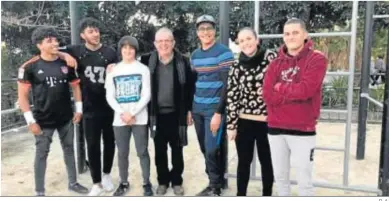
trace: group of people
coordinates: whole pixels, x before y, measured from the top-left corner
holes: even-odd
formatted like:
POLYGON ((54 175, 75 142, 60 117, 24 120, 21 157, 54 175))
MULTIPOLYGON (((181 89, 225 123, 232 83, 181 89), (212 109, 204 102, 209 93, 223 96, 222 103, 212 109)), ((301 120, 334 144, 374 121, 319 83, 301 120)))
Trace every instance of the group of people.
POLYGON ((175 41, 172 31, 164 26, 156 32, 154 42, 156 50, 144 55, 138 55, 139 45, 137 39, 131 36, 123 36, 118 43, 116 51, 100 42, 100 23, 93 18, 85 18, 80 23, 80 34, 84 44, 59 47, 58 36, 54 29, 44 27, 33 30, 32 41, 40 51, 39 55, 32 58, 21 66, 18 73, 18 97, 20 106, 29 128, 36 140, 35 173, 35 190, 37 196, 45 196, 45 175, 47 158, 54 131, 58 131, 68 175, 69 190, 92 196, 98 196, 105 192, 114 191, 111 173, 116 147, 120 181, 113 196, 124 196, 130 189, 128 178, 130 140, 133 136, 143 178, 144 196, 154 195, 150 177, 150 158, 148 150, 149 136, 154 140, 158 186, 156 190, 156 195, 164 195, 171 186, 175 195, 184 196, 183 179, 184 164, 183 149, 188 143, 187 128, 194 124, 200 149, 203 154, 209 183, 197 196, 221 196, 225 182, 225 167, 227 162, 223 155, 227 139, 235 141, 238 155, 237 182, 237 196, 245 196, 249 180, 250 167, 256 143, 261 168, 263 196, 273 196, 273 183, 275 182, 278 195, 290 195, 289 166, 296 167, 299 195, 314 195, 312 183, 312 172, 315 144, 316 126, 321 104, 321 87, 326 71, 327 59, 321 52, 314 50, 303 21, 295 18, 289 19, 284 26, 283 40, 285 44, 276 52, 261 46, 257 33, 251 28, 240 29, 237 39, 241 52, 237 59, 228 47, 216 41, 216 21, 211 15, 202 15, 196 21, 196 30, 200 45, 188 58, 175 49, 175 41), (74 136, 73 125, 81 122, 86 137, 89 166, 93 184, 90 190, 77 182, 73 142, 74 136), (32 88, 34 110, 32 113, 27 95, 32 88), (168 144, 171 150, 171 170, 168 165, 168 144), (70 88, 72 88, 75 106, 74 113, 71 99, 70 88), (103 142, 103 163, 101 163, 101 138, 103 142))

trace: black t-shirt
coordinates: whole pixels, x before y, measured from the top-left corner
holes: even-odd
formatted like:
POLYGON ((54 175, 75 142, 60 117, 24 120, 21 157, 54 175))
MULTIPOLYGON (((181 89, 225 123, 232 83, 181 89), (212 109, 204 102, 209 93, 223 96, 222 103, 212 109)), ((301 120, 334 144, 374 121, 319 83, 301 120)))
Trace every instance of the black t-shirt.
POLYGON ((113 111, 106 100, 106 91, 104 87, 107 66, 112 63, 117 63, 118 59, 115 51, 111 48, 103 45, 102 47, 95 51, 92 51, 86 48, 84 44, 80 45, 75 45, 67 46, 60 49, 74 57, 77 61, 78 65, 77 72, 81 80, 80 86, 82 90, 83 108, 83 112, 84 116, 113 116, 113 111))
POLYGON ((35 61, 29 63, 19 68, 18 81, 26 84, 30 84, 32 88, 33 100, 33 111, 34 117, 39 125, 42 127, 56 127, 64 124, 71 120, 73 116, 73 110, 71 98, 71 93, 69 84, 79 82, 79 78, 78 78, 74 68, 67 66, 65 61, 58 59, 54 61, 47 61, 40 58, 35 61))

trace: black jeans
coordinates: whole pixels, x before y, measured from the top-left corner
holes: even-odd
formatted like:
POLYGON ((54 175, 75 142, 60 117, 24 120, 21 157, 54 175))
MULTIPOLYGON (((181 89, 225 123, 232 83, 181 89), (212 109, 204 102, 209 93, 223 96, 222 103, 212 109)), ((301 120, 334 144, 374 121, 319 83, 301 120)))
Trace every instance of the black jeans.
POLYGON ((104 146, 103 155, 103 173, 109 174, 111 171, 113 163, 115 151, 115 140, 112 123, 113 123, 113 116, 104 116, 100 117, 92 116, 83 116, 83 128, 86 139, 87 145, 87 151, 91 175, 94 184, 102 182, 101 181, 102 174, 101 169, 101 135, 102 137, 104 146))
POLYGON ((182 176, 184 168, 183 149, 179 142, 179 132, 178 115, 175 113, 169 113, 167 114, 159 114, 157 118, 157 133, 154 138, 155 150, 155 161, 157 172, 157 178, 159 185, 164 185, 168 186, 171 182, 172 186, 181 185, 183 181, 182 176), (171 150, 171 158, 172 168, 169 172, 168 163, 167 147, 169 143, 171 150))
POLYGON ((235 140, 238 156, 237 181, 237 196, 245 196, 246 194, 248 184, 250 175, 251 164, 253 159, 254 147, 256 143, 257 147, 257 151, 259 160, 261 165, 261 169, 263 190, 263 196, 269 196, 272 194, 272 190, 274 179, 272 163, 271 158, 270 148, 268 138, 268 128, 266 122, 252 121, 254 120, 239 119, 238 121, 237 136, 235 140))

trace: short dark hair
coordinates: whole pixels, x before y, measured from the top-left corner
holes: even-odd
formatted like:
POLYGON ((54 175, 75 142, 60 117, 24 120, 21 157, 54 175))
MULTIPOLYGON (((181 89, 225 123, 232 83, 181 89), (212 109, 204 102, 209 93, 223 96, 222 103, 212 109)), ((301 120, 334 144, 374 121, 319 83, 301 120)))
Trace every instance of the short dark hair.
POLYGON ((378 57, 377 55, 378 59, 383 59, 385 57, 382 55, 378 55, 378 57))
POLYGON ((305 22, 302 20, 298 18, 291 18, 289 19, 288 19, 284 25, 284 26, 290 24, 299 24, 304 31, 307 31, 305 22))
POLYGON ((256 32, 253 28, 249 27, 245 27, 241 29, 240 29, 238 33, 238 34, 243 31, 248 30, 246 31, 251 31, 253 34, 256 40, 258 37, 258 36, 256 32))
POLYGON ((54 28, 48 27, 37 27, 33 32, 31 38, 33 44, 37 44, 41 43, 45 38, 55 37, 54 38, 58 39, 58 34, 54 28))
POLYGON ((93 18, 89 17, 82 19, 79 24, 79 27, 80 33, 84 32, 85 29, 89 27, 92 28, 96 28, 100 30, 101 26, 100 22, 97 20, 93 18))

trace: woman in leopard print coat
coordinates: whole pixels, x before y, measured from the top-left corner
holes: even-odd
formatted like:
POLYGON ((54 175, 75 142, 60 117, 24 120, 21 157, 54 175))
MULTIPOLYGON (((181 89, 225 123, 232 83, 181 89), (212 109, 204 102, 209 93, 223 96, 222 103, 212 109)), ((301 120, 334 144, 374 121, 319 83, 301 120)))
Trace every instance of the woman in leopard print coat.
POLYGON ((268 65, 277 55, 276 52, 261 48, 259 44, 259 40, 254 30, 250 28, 243 28, 239 33, 237 38, 241 51, 238 61, 236 61, 229 73, 227 95, 227 132, 230 140, 235 140, 238 155, 237 184, 237 196, 245 196, 248 184, 250 171, 250 166, 253 159, 254 148, 255 144, 257 145, 258 157, 261 165, 263 192, 263 196, 271 196, 274 178, 269 145, 267 134, 268 129, 266 120, 267 116, 266 107, 262 94, 262 88, 265 75, 268 65))

